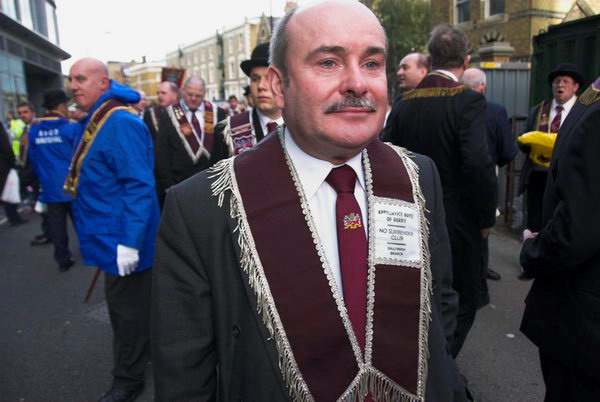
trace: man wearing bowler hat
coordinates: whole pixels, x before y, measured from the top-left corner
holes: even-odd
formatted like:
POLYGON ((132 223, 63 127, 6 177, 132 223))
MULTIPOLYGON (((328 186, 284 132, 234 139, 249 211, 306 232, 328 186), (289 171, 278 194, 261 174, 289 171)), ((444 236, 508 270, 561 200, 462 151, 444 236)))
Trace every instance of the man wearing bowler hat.
POLYGON ((277 127, 283 124, 283 120, 280 109, 276 106, 267 77, 267 72, 269 64, 269 43, 264 43, 256 46, 251 55, 251 59, 242 61, 240 66, 243 71, 251 80, 250 89, 250 95, 253 107, 251 111, 247 111, 236 115, 232 115, 218 125, 216 132, 216 138, 215 147, 212 154, 213 158, 213 163, 225 158, 239 154, 249 149, 264 138, 269 133, 275 131, 277 127))
POLYGON ((68 270, 74 263, 69 247, 69 242, 67 230, 67 215, 71 216, 71 197, 63 191, 63 185, 67 176, 72 155, 79 129, 79 125, 74 122, 70 122, 68 118, 68 97, 62 89, 55 89, 44 93, 44 106, 46 110, 45 116, 37 119, 35 124, 29 128, 28 151, 28 157, 34 172, 40 182, 41 190, 38 201, 47 205, 47 219, 50 238, 54 246, 54 258, 58 265, 61 272, 68 270))
MULTIPOLYGON (((553 97, 543 101, 531 109, 526 124, 526 132, 539 131, 553 133, 558 133, 560 127, 571 110, 577 99, 576 93, 584 83, 583 76, 578 65, 571 63, 560 63, 548 76, 548 82, 552 90, 553 97)), ((521 175, 519 183, 518 195, 523 194, 527 189, 527 228, 533 232, 539 232, 542 228, 542 202, 547 176, 548 168, 533 162, 530 158, 526 158, 521 175)), ((520 146, 523 152, 529 153, 530 148, 520 146)))

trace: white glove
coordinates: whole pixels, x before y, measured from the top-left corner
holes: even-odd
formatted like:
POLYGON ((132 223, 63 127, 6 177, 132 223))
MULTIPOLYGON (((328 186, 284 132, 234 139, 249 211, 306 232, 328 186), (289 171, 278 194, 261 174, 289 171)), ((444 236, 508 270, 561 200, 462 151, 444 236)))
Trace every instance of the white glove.
POLYGON ((117 245, 117 262, 119 273, 119 275, 123 277, 132 273, 136 268, 138 264, 139 260, 139 250, 122 245, 117 245))
POLYGON ((523 243, 526 239, 535 238, 538 234, 538 232, 531 232, 531 230, 527 229, 525 229, 522 234, 523 243))

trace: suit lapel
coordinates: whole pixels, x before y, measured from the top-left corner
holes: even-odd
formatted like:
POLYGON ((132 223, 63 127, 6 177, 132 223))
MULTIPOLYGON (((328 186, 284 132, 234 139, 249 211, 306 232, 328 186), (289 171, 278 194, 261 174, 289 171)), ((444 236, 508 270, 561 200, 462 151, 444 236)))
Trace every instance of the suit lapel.
MULTIPOLYGON (((258 311, 256 295, 250 286, 250 277, 238 266, 242 279, 244 289, 250 308, 253 313, 253 317, 262 339, 272 365, 273 372, 282 391, 282 395, 289 395, 289 392, 284 382, 279 365, 279 356, 275 344, 266 327, 263 323, 258 311)), ((228 228, 235 253, 235 261, 241 261, 241 253, 239 239, 240 234, 238 224, 236 220, 232 218, 229 209, 225 212, 228 217, 227 222, 228 228)), ((230 205, 229 195, 222 205, 230 205)))
POLYGON ((576 102, 571 110, 562 126, 560 127, 556 142, 554 149, 556 151, 553 155, 553 159, 559 158, 565 147, 562 145, 566 144, 570 135, 580 118, 584 113, 587 108, 586 106, 576 102))
POLYGON ((264 135, 260 119, 256 111, 256 108, 252 108, 252 120, 257 143, 261 141, 264 137, 264 135))

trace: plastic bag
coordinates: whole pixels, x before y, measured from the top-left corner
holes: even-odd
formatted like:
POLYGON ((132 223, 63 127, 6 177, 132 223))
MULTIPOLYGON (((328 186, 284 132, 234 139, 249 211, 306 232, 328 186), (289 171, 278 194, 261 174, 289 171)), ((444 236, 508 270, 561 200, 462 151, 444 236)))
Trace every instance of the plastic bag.
POLYGON ((8 174, 0 199, 5 202, 13 204, 19 204, 21 201, 19 179, 16 169, 11 169, 8 174))
POLYGON ((538 131, 534 131, 523 134, 516 139, 524 145, 529 145, 531 148, 529 154, 529 158, 536 164, 542 166, 549 167, 552 154, 557 134, 555 133, 549 133, 538 131))

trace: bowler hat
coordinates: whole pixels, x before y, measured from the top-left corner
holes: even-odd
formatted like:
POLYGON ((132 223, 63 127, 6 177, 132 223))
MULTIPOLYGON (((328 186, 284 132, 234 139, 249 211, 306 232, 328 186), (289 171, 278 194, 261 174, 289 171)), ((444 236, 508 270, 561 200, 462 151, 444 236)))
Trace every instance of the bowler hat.
POLYGON ((44 100, 43 107, 47 109, 51 109, 63 103, 66 103, 69 99, 67 95, 64 90, 60 89, 52 89, 44 93, 44 100))
POLYGON ((549 73, 548 78, 548 82, 551 86, 554 79, 558 76, 568 76, 572 78, 578 83, 581 88, 584 84, 584 79, 579 66, 573 63, 567 63, 559 63, 553 71, 549 73))
POLYGON ((269 67, 269 43, 263 43, 256 46, 252 52, 250 60, 245 60, 241 62, 240 66, 244 73, 250 78, 251 71, 253 67, 260 66, 269 67))

